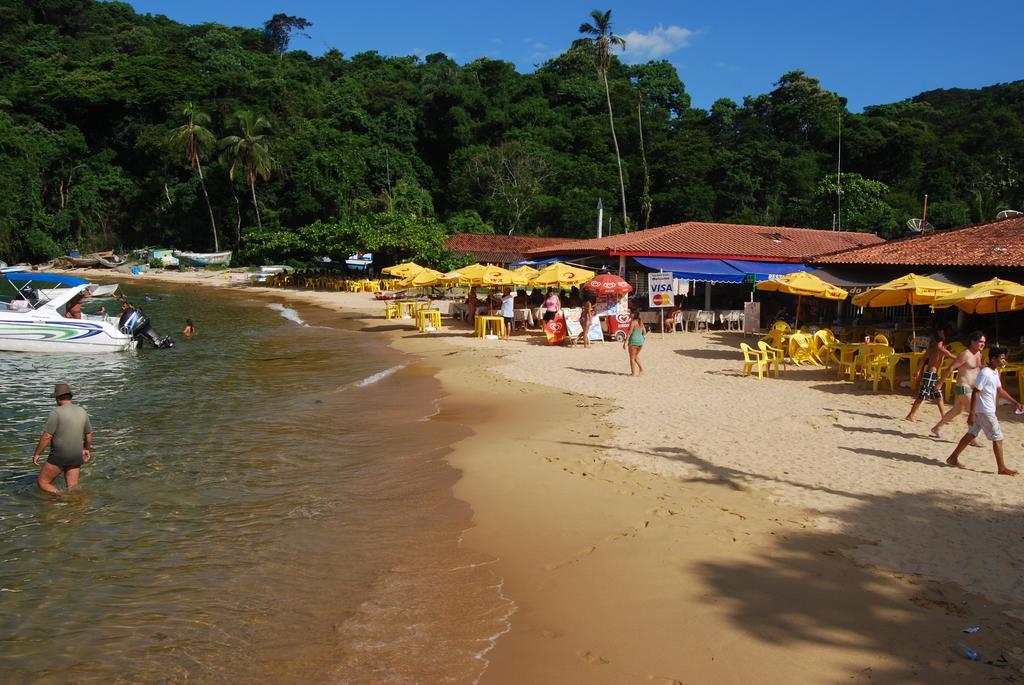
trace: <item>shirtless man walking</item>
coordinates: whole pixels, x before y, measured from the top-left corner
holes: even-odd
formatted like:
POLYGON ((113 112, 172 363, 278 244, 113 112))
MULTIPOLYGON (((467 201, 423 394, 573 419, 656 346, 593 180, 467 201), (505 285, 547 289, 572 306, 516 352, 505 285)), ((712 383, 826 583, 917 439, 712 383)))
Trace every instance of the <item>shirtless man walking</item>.
POLYGON ((980 331, 974 331, 969 338, 969 346, 959 354, 955 360, 941 376, 938 381, 938 387, 943 387, 945 381, 953 372, 957 372, 956 384, 954 386, 954 404, 950 409, 930 431, 934 436, 939 437, 941 428, 965 411, 969 412, 972 392, 975 381, 982 366, 982 351, 986 344, 986 336, 980 331))
POLYGON ((945 347, 945 333, 940 330, 934 333, 919 371, 921 376, 918 394, 906 418, 907 421, 914 421, 916 412, 923 401, 932 400, 936 402, 941 418, 945 413, 941 390, 938 386, 938 370, 944 358, 956 359, 955 355, 945 347))
POLYGON ((91 459, 91 446, 93 433, 88 414, 81 408, 72 403, 72 392, 68 384, 60 383, 55 386, 54 396, 57 406, 49 415, 38 443, 33 455, 33 463, 39 465, 43 451, 49 444, 51 448, 49 456, 40 470, 37 482, 39 488, 45 492, 53 494, 61 494, 61 490, 53 482, 63 473, 68 489, 73 490, 78 488, 81 465, 91 459))

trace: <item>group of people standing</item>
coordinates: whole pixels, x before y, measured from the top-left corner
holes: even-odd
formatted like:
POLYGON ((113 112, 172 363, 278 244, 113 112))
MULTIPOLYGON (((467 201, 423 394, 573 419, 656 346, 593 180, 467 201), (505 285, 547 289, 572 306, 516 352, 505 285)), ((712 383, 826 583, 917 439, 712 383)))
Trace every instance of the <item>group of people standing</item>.
POLYGON ((958 458, 969 445, 979 446, 976 439, 981 432, 991 441, 999 475, 1017 476, 1017 471, 1008 468, 1004 462, 1003 443, 1004 438, 996 413, 998 398, 1003 398, 1015 406, 1018 413, 1024 413, 1024 405, 1014 399, 1002 386, 998 370, 1006 365, 1007 349, 996 346, 989 348, 988 363, 983 365, 983 351, 987 342, 985 334, 978 330, 970 334, 968 347, 956 355, 946 347, 944 331, 937 331, 932 337, 918 372, 919 391, 905 420, 914 421, 917 410, 924 401, 934 401, 938 409, 940 418, 930 431, 933 436, 940 437, 941 428, 966 410, 968 429, 946 461, 950 466, 962 467, 958 458), (947 411, 944 406, 942 392, 945 380, 956 372, 953 406, 947 411), (951 364, 940 372, 945 359, 953 360, 951 364))

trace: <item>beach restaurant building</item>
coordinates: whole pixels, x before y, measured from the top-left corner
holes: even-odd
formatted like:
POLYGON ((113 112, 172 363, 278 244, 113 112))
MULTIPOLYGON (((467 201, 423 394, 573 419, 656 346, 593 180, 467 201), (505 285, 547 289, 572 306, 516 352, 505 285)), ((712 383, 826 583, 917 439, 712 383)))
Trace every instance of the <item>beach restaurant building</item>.
POLYGON ((856 293, 911 272, 959 285, 968 285, 995 277, 1018 281, 1024 278, 1024 216, 995 222, 920 234, 833 253, 822 254, 809 258, 808 264, 825 280, 856 293))
MULTIPOLYGON (((996 222, 920 234, 833 253, 828 253, 809 258, 808 264, 818 276, 855 294, 909 273, 929 276, 938 280, 966 287, 996 277, 1017 282, 1024 282, 1024 217, 1015 217, 996 222)), ((1024 331, 1024 314, 1017 312, 1005 316, 1006 330, 1024 331)), ((983 325, 982 320, 973 321, 960 312, 958 319, 958 328, 983 325)))
POLYGON ((566 241, 537 247, 527 251, 527 260, 540 260, 554 258, 586 264, 590 267, 606 267, 617 272, 634 286, 636 294, 642 296, 647 290, 647 273, 651 271, 671 272, 680 285, 677 294, 686 294, 705 309, 712 309, 713 298, 731 300, 733 306, 749 298, 752 284, 774 277, 808 269, 805 262, 818 255, 883 243, 875 234, 800 228, 697 222, 685 222, 651 229, 587 240, 566 241))

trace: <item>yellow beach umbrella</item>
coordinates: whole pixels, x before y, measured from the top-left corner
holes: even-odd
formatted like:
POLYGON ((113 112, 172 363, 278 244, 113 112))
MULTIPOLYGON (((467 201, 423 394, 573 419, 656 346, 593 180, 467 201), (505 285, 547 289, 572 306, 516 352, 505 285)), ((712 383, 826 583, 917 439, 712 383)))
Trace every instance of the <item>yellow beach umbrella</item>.
POLYGON ((429 268, 423 268, 421 271, 403 280, 399 285, 404 288, 413 287, 424 287, 444 284, 454 282, 446 279, 446 274, 429 268))
MULTIPOLYGON (((803 296, 815 297, 820 299, 839 300, 845 299, 848 295, 847 291, 824 281, 818 277, 807 272, 794 272, 786 275, 757 283, 756 289, 766 291, 798 295, 797 314, 800 310, 800 304, 803 296)), ((799 324, 798 317, 794 323, 799 324)))
POLYGON ((422 271, 425 267, 419 265, 414 262, 408 262, 388 267, 381 270, 382 274, 394 276, 404 279, 408 278, 422 271))
POLYGON ((853 297, 851 303, 861 307, 893 307, 907 305, 911 305, 912 335, 916 338, 916 325, 914 317, 914 305, 924 305, 931 304, 942 297, 954 294, 964 289, 958 286, 941 282, 935 279, 911 273, 870 289, 853 297))
POLYGON ((595 273, 591 271, 559 262, 554 262, 543 269, 530 281, 530 285, 541 287, 555 287, 562 288, 579 286, 593 278, 595 273))
POLYGON ((932 304, 933 309, 955 306, 968 313, 983 314, 996 314, 996 339, 998 343, 998 313, 1024 309, 1024 286, 1016 282, 995 278, 986 281, 977 283, 968 288, 935 300, 932 304))
POLYGON ((523 265, 513 270, 513 272, 524 276, 528 279, 532 279, 540 273, 538 270, 531 267, 527 265, 523 265))
POLYGON ((488 265, 474 264, 444 275, 447 277, 458 276, 458 282, 464 285, 480 286, 525 285, 529 281, 526 277, 495 265, 488 265))

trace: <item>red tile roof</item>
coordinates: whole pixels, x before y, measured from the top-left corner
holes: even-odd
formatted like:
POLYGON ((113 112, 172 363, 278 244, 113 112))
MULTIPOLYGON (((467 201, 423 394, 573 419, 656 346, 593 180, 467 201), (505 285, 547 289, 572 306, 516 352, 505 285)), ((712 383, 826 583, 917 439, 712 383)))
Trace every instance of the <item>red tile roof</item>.
POLYGON ((997 222, 912 236, 876 245, 818 256, 810 261, 816 264, 994 267, 1024 267, 1024 216, 997 222))
POLYGON ((470 255, 479 262, 506 264, 523 259, 526 251, 535 248, 540 248, 548 245, 565 243, 566 238, 548 238, 532 236, 511 236, 503 234, 487 234, 453 233, 445 239, 445 246, 456 252, 470 255))
POLYGON ((528 251, 528 257, 592 254, 669 257, 734 258, 754 260, 799 262, 815 255, 882 242, 875 234, 784 227, 694 222, 686 222, 662 227, 588 240, 566 242, 536 248, 528 251))

